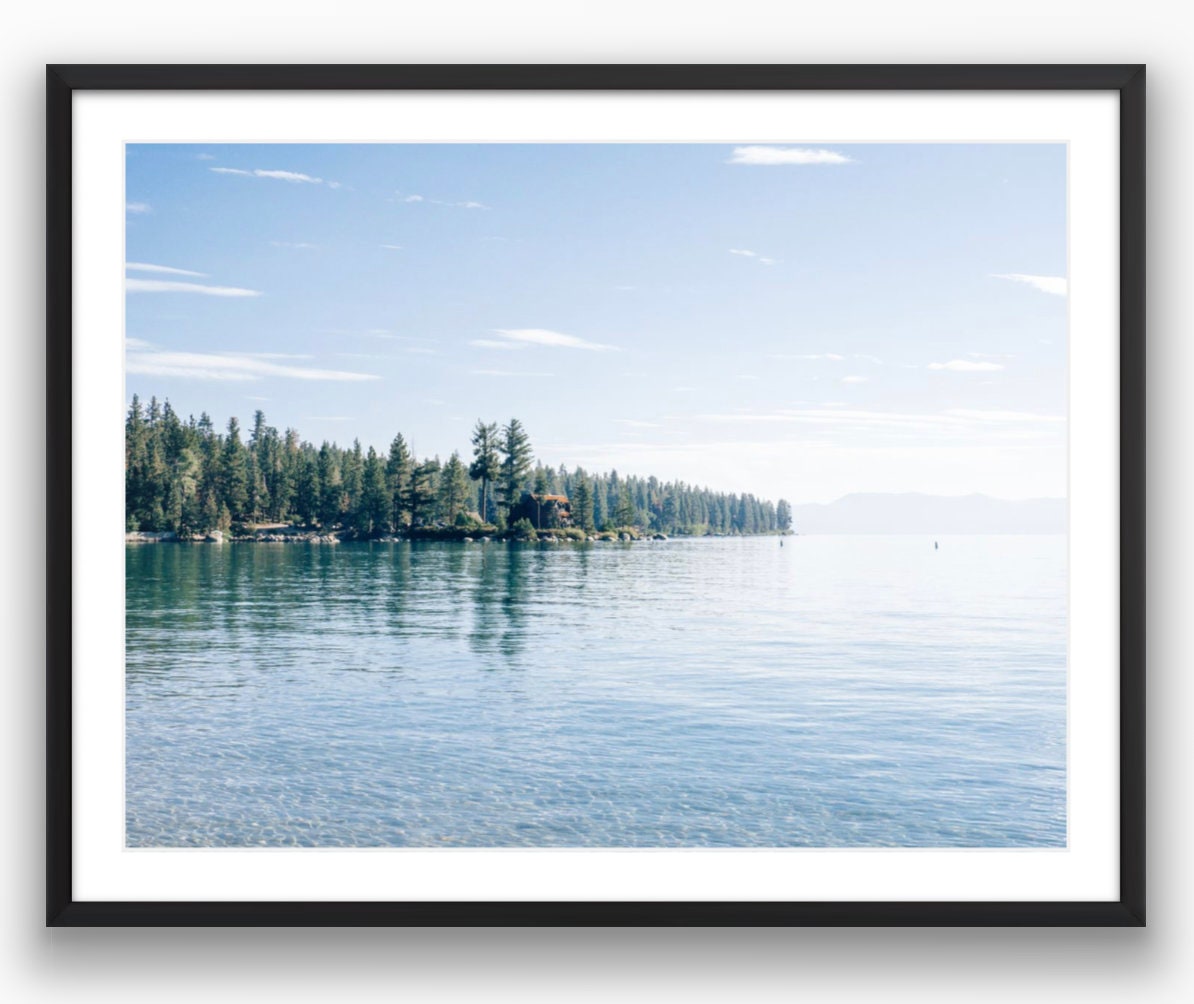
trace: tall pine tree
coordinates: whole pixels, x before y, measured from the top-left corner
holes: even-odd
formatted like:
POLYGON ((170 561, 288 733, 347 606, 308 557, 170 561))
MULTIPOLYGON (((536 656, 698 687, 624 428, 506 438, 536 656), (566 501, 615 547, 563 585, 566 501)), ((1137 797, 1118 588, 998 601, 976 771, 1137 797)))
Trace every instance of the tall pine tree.
POLYGON ((478 419, 473 431, 471 441, 474 448, 473 460, 468 469, 469 476, 481 483, 479 513, 483 521, 490 521, 491 514, 490 486, 501 474, 501 464, 498 445, 499 441, 498 428, 496 422, 487 424, 478 419))
POLYGON ((435 522, 438 506, 438 488, 440 468, 438 458, 434 458, 417 465, 413 470, 407 498, 407 506, 411 515, 411 526, 416 527, 430 526, 435 522))
POLYGON ((227 434, 223 446, 220 483, 223 504, 227 508, 230 519, 235 522, 245 520, 249 517, 250 482, 249 454, 240 438, 239 422, 233 417, 229 420, 227 434))
POLYGON ((588 533, 592 533, 595 528, 594 503, 593 494, 587 477, 582 472, 578 472, 571 504, 573 523, 588 533))
POLYGON ((464 513, 468 507, 471 488, 468 472, 458 453, 454 451, 441 472, 439 490, 440 513, 443 519, 449 523, 453 523, 459 514, 464 513))
POLYGON ((389 493, 391 510, 390 521, 395 530, 402 529, 410 525, 410 514, 408 502, 413 466, 412 456, 403 436, 399 432, 392 441, 386 466, 386 482, 389 493))
POLYGON ((775 515, 777 528, 781 531, 786 532, 790 530, 792 526, 792 512, 791 507, 787 500, 781 498, 776 505, 775 515))
POLYGON ((388 532, 390 528, 389 519, 391 510, 389 493, 387 488, 385 466, 373 447, 370 447, 364 463, 360 504, 355 519, 356 529, 358 533, 368 536, 379 536, 388 532))
POLYGON ((501 467, 502 506, 507 517, 511 508, 518 502, 524 485, 532 469, 533 454, 529 438, 519 419, 512 418, 502 431, 501 449, 503 456, 501 467))

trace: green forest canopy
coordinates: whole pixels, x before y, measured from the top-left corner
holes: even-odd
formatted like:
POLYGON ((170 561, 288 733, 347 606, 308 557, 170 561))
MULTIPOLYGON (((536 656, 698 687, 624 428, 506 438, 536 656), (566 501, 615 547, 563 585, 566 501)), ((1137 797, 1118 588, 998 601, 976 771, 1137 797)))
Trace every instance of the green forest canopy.
POLYGON ((230 419, 225 433, 217 432, 208 414, 181 420, 168 403, 152 398, 147 408, 134 395, 125 423, 126 531, 174 531, 184 535, 262 523, 282 523, 340 529, 362 537, 380 537, 424 528, 485 523, 503 531, 527 492, 568 497, 571 524, 588 532, 625 528, 654 533, 701 535, 709 533, 748 534, 788 531, 792 512, 784 499, 773 505, 750 494, 728 494, 652 478, 546 467, 535 461, 528 434, 516 418, 503 426, 478 421, 472 435, 473 454, 467 464, 456 451, 446 460, 414 457, 401 433, 396 435, 384 455, 355 441, 349 449, 325 441, 317 448, 291 428, 280 434, 258 409, 245 441, 236 417, 230 419))

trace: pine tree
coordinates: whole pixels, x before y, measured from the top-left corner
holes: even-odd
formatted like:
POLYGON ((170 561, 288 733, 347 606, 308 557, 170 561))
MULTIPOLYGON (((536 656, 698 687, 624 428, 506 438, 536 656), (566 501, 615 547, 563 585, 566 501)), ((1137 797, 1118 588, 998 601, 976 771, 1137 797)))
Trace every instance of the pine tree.
POLYGON ((407 507, 411 515, 411 525, 417 527, 430 525, 435 522, 438 498, 439 464, 438 459, 430 459, 416 466, 413 471, 407 497, 407 507))
POLYGON ((319 450, 317 466, 320 495, 319 508, 319 522, 325 527, 331 526, 339 522, 341 514, 342 491, 340 477, 340 470, 337 458, 330 444, 325 441, 319 450))
POLYGON ((621 487, 618 474, 616 470, 611 470, 606 480, 605 493, 605 509, 607 516, 607 529, 618 527, 618 512, 621 493, 621 487))
POLYGON ((228 423, 228 432, 223 445, 220 483, 222 500, 229 513, 229 521, 244 521, 249 515, 248 511, 250 494, 250 476, 248 453, 240 439, 238 420, 233 416, 228 423))
POLYGON ((453 523, 458 515, 465 511, 471 491, 468 472, 458 453, 454 451, 441 472, 439 490, 439 501, 441 516, 449 523, 453 523))
POLYGON ((660 526, 663 531, 669 533, 675 533, 679 522, 679 505, 677 499, 677 493, 669 490, 664 497, 660 510, 660 526))
POLYGON ((627 528, 635 526, 637 522, 635 506, 628 486, 623 484, 619 493, 615 514, 615 520, 619 528, 627 528))
POLYGON ((487 424, 478 419, 473 431, 471 441, 474 448, 473 460, 468 469, 469 476, 481 482, 480 507, 479 512, 483 521, 489 521, 491 517, 490 508, 491 501, 489 487, 501 474, 501 464, 498 447, 498 428, 496 423, 487 424))
POLYGON ((389 531, 390 499, 386 481, 385 466, 373 447, 370 447, 364 463, 361 499, 355 519, 355 527, 359 533, 367 536, 384 534, 389 531))
POLYGON ((126 420, 125 439, 125 475, 126 527, 131 530, 142 530, 142 506, 144 487, 147 431, 139 398, 134 393, 126 420))
POLYGON ((582 529, 587 533, 592 533, 595 528, 595 521, 593 492, 590 486, 588 479, 583 473, 578 471, 572 498, 572 516, 574 524, 582 529))
POLYGON ((292 428, 287 428, 284 441, 279 446, 275 443, 274 477, 270 488, 271 516, 274 521, 283 522, 290 518, 299 475, 303 461, 301 446, 298 433, 292 428))
POLYGON ((218 528, 220 519, 220 508, 214 493, 209 493, 204 496, 201 507, 200 525, 197 529, 202 532, 207 532, 218 528))
POLYGON ((391 443, 386 468, 386 481, 390 502, 390 522, 395 531, 400 530, 409 525, 410 519, 408 500, 413 465, 412 456, 401 433, 395 435, 391 443))
POLYGON ((604 476, 597 475, 590 482, 593 499, 593 519, 595 528, 605 529, 610 522, 610 518, 607 505, 607 495, 604 476))
POLYGON ((364 459, 359 439, 354 439, 353 450, 344 452, 341 463, 341 473, 344 497, 343 508, 350 521, 359 514, 363 481, 364 459))
POLYGON ((501 448, 503 455, 501 470, 502 504, 507 518, 511 508, 517 503, 524 484, 531 470, 533 454, 529 438, 521 423, 515 417, 503 428, 501 448))
POLYGON ((167 512, 167 517, 171 524, 168 528, 183 534, 198 532, 201 528, 202 515, 198 500, 199 478, 201 471, 201 463, 198 454, 187 447, 183 447, 172 464, 171 481, 171 504, 167 512))
POLYGON ((310 525, 318 521, 320 512, 321 496, 318 461, 315 455, 305 453, 297 462, 298 469, 294 497, 294 514, 305 524, 310 525))
POLYGON ((784 499, 780 499, 776 505, 775 516, 777 528, 781 531, 786 532, 790 530, 792 526, 792 512, 790 504, 784 499))

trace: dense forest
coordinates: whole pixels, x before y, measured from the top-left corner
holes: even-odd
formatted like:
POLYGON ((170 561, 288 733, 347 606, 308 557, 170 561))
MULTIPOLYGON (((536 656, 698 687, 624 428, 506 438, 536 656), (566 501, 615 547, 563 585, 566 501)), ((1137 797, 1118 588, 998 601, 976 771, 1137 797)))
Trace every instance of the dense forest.
POLYGON ((182 537, 216 530, 237 532, 267 524, 318 527, 363 539, 450 529, 500 533, 565 528, 574 534, 632 530, 636 533, 679 535, 774 533, 790 530, 792 509, 784 499, 775 504, 752 496, 720 493, 679 482, 545 466, 535 460, 527 431, 516 418, 503 425, 477 421, 467 459, 455 451, 448 459, 415 457, 401 434, 396 435, 384 455, 357 442, 347 449, 325 441, 317 448, 291 428, 280 434, 258 409, 246 438, 235 416, 220 433, 206 413, 183 420, 168 404, 152 399, 147 407, 134 395, 125 423, 126 531, 176 532, 182 537))

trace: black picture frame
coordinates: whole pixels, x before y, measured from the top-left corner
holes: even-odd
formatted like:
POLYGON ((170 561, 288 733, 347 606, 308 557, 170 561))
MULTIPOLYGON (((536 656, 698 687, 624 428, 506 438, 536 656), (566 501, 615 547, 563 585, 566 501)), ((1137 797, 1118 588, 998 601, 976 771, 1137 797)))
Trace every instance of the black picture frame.
POLYGON ((48 926, 386 926, 660 925, 673 926, 1143 926, 1145 922, 1145 69, 1143 65, 51 65, 47 67, 47 524, 59 528, 47 536, 46 849, 46 921, 48 926), (1093 902, 365 902, 103 902, 74 900, 72 878, 72 475, 72 102, 76 91, 270 90, 762 91, 813 90, 881 91, 1116 91, 1119 99, 1119 292, 1120 408, 1119 897, 1093 902))

